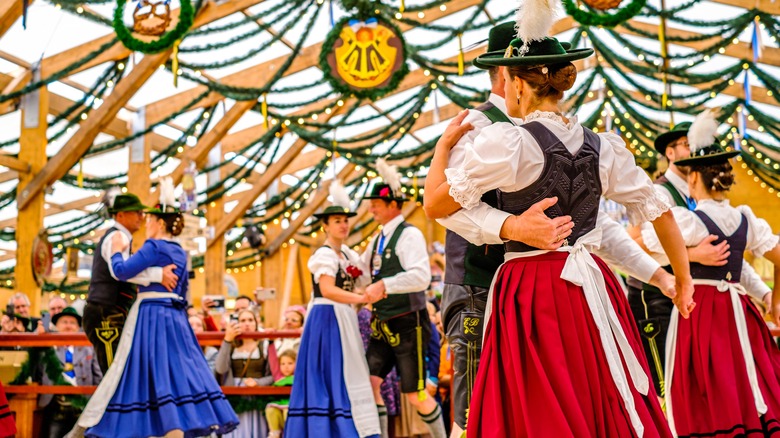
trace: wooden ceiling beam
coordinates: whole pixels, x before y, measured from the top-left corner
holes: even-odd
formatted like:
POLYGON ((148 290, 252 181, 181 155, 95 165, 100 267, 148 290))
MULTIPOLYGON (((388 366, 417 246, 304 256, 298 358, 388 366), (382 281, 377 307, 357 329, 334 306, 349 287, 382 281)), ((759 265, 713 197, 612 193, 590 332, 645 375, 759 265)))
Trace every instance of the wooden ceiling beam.
MULTIPOLYGON (((6 33, 23 14, 23 1, 19 0, 7 0, 0 3, 0 37, 6 33)), ((28 6, 33 3, 34 0, 28 0, 28 6)))
MULTIPOLYGON (((722 4, 741 8, 749 10, 749 9, 756 8, 764 12, 776 15, 780 15, 780 3, 777 3, 776 0, 708 0, 714 3, 722 4)), ((697 4, 698 8, 704 5, 697 4)))
POLYGON ((145 56, 143 60, 137 65, 132 70, 124 80, 118 83, 114 90, 104 101, 102 106, 94 111, 92 117, 85 121, 59 152, 48 161, 40 173, 18 194, 17 199, 19 211, 24 209, 35 194, 43 190, 45 186, 52 183, 66 174, 69 170, 89 148, 103 127, 113 120, 118 112, 132 96, 152 75, 158 67, 162 63, 170 56, 171 50, 169 49, 158 54, 145 56))
POLYGON ((15 157, 5 154, 0 154, 0 165, 19 172, 25 172, 25 173, 30 171, 30 164, 22 161, 15 157))

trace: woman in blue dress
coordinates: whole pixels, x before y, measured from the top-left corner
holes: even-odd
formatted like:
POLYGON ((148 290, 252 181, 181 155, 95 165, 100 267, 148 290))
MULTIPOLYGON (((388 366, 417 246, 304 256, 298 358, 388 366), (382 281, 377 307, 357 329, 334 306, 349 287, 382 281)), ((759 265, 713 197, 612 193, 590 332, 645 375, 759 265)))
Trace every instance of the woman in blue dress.
POLYGON ((335 180, 330 188, 335 204, 314 217, 322 221, 322 228, 327 236, 326 243, 310 257, 308 265, 313 277, 313 300, 304 327, 289 407, 287 421, 284 431, 286 437, 351 438, 377 436, 381 433, 377 408, 375 403, 356 314, 350 304, 366 303, 366 296, 356 293, 356 288, 370 283, 367 267, 363 266, 358 255, 343 243, 349 234, 348 218, 356 215, 347 208, 350 198, 338 195, 341 185, 335 180))
POLYGON ((184 222, 180 211, 174 207, 173 184, 167 179, 161 183, 161 204, 149 210, 146 222, 147 239, 141 249, 127 260, 123 260, 121 251, 129 244, 120 233, 116 233, 113 245, 112 268, 119 280, 125 281, 149 267, 175 264, 179 282, 170 294, 162 285, 154 283, 140 288, 138 296, 128 315, 127 320, 114 361, 86 407, 70 436, 105 437, 119 438, 124 437, 174 436, 194 437, 228 433, 237 426, 238 420, 210 370, 187 319, 185 298, 188 286, 187 253, 171 238, 182 233, 184 222))

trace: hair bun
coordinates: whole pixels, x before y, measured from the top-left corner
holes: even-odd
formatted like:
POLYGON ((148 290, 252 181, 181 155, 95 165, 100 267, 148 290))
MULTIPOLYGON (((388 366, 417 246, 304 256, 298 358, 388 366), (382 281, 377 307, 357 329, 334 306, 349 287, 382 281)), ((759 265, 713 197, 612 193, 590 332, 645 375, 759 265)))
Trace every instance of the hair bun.
POLYGON ((550 87, 562 92, 566 91, 572 88, 577 78, 577 71, 575 66, 570 62, 565 62, 567 63, 558 64, 551 66, 548 74, 550 87))

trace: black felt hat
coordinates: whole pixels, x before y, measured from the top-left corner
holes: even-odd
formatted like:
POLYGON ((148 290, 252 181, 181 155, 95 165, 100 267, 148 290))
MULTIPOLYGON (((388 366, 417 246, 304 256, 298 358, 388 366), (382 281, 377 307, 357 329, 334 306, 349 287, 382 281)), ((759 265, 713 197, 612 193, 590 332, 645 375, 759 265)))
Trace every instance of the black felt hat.
POLYGON ((57 322, 62 316, 70 316, 75 317, 80 327, 82 322, 82 317, 78 313, 73 307, 66 307, 63 311, 51 317, 51 321, 55 326, 57 322))
POLYGON ((319 220, 322 220, 328 217, 336 215, 342 215, 348 217, 353 217, 357 215, 357 213, 351 211, 347 208, 341 206, 333 205, 326 208, 323 212, 312 215, 319 220))
POLYGON ((149 208, 141 202, 139 197, 130 193, 117 195, 115 198, 112 206, 107 210, 112 214, 125 211, 142 211, 149 208))
POLYGON ((674 164, 678 166, 695 166, 693 165, 708 166, 723 163, 740 154, 740 151, 728 151, 716 144, 700 149, 692 154, 691 157, 675 161, 674 164))
POLYGON ((389 184, 383 183, 376 183, 372 188, 371 193, 363 198, 365 200, 378 199, 382 199, 388 201, 395 201, 401 203, 407 200, 403 195, 395 195, 389 184))
POLYGON ((654 147, 659 154, 663 156, 668 145, 680 138, 688 135, 688 132, 692 124, 691 122, 682 122, 677 124, 669 131, 657 137, 654 142, 654 147))
POLYGON ((593 55, 594 50, 590 48, 582 48, 572 49, 570 44, 559 42, 556 38, 546 37, 536 41, 531 41, 526 44, 520 38, 515 38, 499 57, 497 52, 487 53, 478 58, 480 63, 489 67, 494 66, 531 66, 552 65, 582 59, 593 55))

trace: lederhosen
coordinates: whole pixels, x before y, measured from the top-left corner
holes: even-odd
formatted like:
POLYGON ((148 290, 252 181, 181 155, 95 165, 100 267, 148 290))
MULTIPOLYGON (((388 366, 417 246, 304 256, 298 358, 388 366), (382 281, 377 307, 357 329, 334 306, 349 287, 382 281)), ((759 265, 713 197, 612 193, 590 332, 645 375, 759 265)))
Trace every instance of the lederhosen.
MULTIPOLYGON (((478 367, 482 344, 483 322, 488 292, 493 276, 503 261, 504 250, 502 245, 473 245, 453 231, 447 230, 445 248, 446 262, 442 303, 442 317, 450 350, 452 354, 452 364, 454 372, 452 384, 452 398, 454 405, 454 420, 461 428, 465 428, 472 389, 478 367)), ((486 102, 475 109, 481 112, 493 123, 504 122, 513 123, 503 112, 490 102, 486 102)), ((496 191, 490 191, 482 195, 482 201, 495 208, 498 206, 496 191)))
POLYGON ((105 374, 113 359, 113 355, 117 348, 127 314, 137 295, 137 287, 131 283, 119 281, 112 277, 109 268, 110 260, 105 260, 101 254, 101 248, 106 238, 113 232, 122 232, 115 227, 111 227, 106 233, 98 244, 96 253, 93 259, 92 276, 88 291, 87 303, 84 309, 83 322, 83 330, 92 344, 101 369, 105 374))
MULTIPOLYGON (((391 294, 373 305, 372 332, 366 354, 370 375, 384 379, 393 367, 397 367, 401 382, 401 393, 425 392, 425 360, 429 341, 432 334, 432 329, 426 306, 425 291, 411 293, 391 294)), ((403 232, 410 224, 402 222, 396 229, 383 249, 379 251, 379 239, 375 239, 372 250, 372 283, 405 272, 395 250, 398 240, 403 232)))
MULTIPOLYGON (((643 347, 649 364, 653 381, 658 395, 664 397, 665 391, 663 378, 664 372, 666 339, 671 315, 674 305, 671 299, 666 296, 656 287, 629 276, 627 281, 628 291, 628 301, 642 338, 643 347)), ((671 195, 675 203, 675 206, 688 208, 688 204, 678 191, 665 176, 660 176, 653 183, 664 186, 671 195)), ((662 266, 667 272, 672 273, 671 265, 662 266)))

